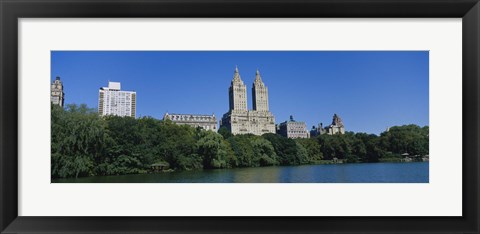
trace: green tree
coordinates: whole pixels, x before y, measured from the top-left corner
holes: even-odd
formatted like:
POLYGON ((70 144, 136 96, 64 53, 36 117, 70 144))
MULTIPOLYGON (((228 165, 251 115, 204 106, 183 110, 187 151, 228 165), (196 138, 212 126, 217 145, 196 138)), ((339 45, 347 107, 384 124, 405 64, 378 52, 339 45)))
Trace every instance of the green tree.
POLYGON ((81 112, 77 106, 72 104, 68 106, 66 111, 57 106, 52 105, 51 110, 51 167, 52 177, 55 178, 87 176, 94 175, 94 169, 95 163, 106 152, 105 143, 108 137, 105 131, 105 124, 95 113, 81 112))
POLYGON ((173 169, 189 170, 202 168, 203 159, 196 153, 196 129, 186 125, 179 125, 175 124, 170 121, 162 121, 159 134, 161 139, 161 142, 158 149, 160 153, 159 159, 168 162, 173 169))
POLYGON ((386 153, 381 147, 380 138, 374 134, 358 133, 354 135, 357 139, 357 143, 356 141, 354 148, 356 152, 357 151, 360 158, 360 161, 365 162, 378 162, 380 158, 384 157, 385 153, 386 153))
POLYGON ((349 161, 354 161, 358 160, 358 156, 354 154, 354 150, 352 146, 355 140, 356 140, 354 134, 351 132, 346 132, 345 134, 341 134, 329 135, 326 134, 318 136, 317 139, 321 147, 321 151, 326 159, 330 160, 335 158, 340 159, 346 159, 349 161))
POLYGON ((224 139, 227 139, 233 136, 233 135, 227 127, 223 126, 219 128, 218 133, 223 136, 224 139))
POLYGON ((308 158, 308 163, 317 163, 323 159, 323 155, 320 148, 321 148, 320 145, 316 139, 312 138, 308 138, 304 139, 305 138, 298 138, 300 139, 295 139, 296 142, 300 144, 307 150, 308 158))
POLYGON ((203 168, 227 168, 227 160, 229 151, 228 150, 228 145, 224 141, 223 137, 221 135, 211 131, 199 131, 199 139, 196 144, 197 148, 198 155, 203 159, 203 168))
POLYGON ((310 163, 310 160, 307 149, 301 144, 297 142, 295 142, 296 146, 295 163, 298 164, 306 164, 310 163))
POLYGON ((255 164, 254 163, 254 154, 250 139, 253 136, 247 135, 238 135, 228 138, 228 141, 236 158, 235 165, 231 166, 238 167, 250 167, 255 164))
POLYGON ((419 126, 411 124, 412 125, 407 125, 391 127, 388 131, 384 132, 380 135, 382 144, 386 150, 390 151, 396 154, 400 154, 407 153, 411 155, 424 155, 428 154, 429 150, 428 148, 429 144, 429 130, 428 126, 421 128, 419 126))
POLYGON ((347 132, 341 135, 323 135, 310 139, 291 139, 271 133, 257 136, 251 134, 243 135, 233 135, 225 128, 221 128, 218 133, 195 128, 185 125, 177 125, 168 120, 163 121, 148 117, 136 118, 114 116, 100 117, 95 109, 82 105, 69 104, 64 109, 56 105, 51 106, 51 178, 58 178, 100 175, 113 175, 147 173, 153 163, 168 163, 173 170, 187 170, 207 168, 254 167, 276 165, 297 165, 318 162, 323 159, 344 159, 348 162, 375 162, 393 157, 399 157, 403 153, 422 156, 429 154, 429 126, 421 127, 413 125, 396 126, 378 136, 373 134, 347 132))
POLYGON ((279 164, 275 151, 271 143, 267 140, 261 137, 251 137, 250 140, 251 140, 251 144, 253 151, 253 161, 251 166, 268 166, 275 165, 279 164))
POLYGON ((277 153, 279 163, 282 165, 298 165, 304 163, 304 156, 303 151, 301 147, 297 145, 297 143, 292 139, 287 138, 273 133, 269 133, 261 136, 270 141, 275 150, 276 155, 277 153), (300 149, 302 152, 299 152, 300 149))

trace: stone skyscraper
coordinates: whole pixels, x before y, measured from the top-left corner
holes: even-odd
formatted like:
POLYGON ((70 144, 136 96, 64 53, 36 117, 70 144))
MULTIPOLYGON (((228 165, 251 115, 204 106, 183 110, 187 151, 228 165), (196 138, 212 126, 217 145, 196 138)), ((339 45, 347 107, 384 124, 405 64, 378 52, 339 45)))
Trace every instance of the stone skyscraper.
POLYGON ((221 127, 226 127, 233 134, 250 134, 261 135, 267 133, 275 133, 275 119, 273 115, 269 110, 268 105, 268 90, 261 78, 259 71, 257 70, 255 79, 252 90, 253 96, 253 110, 248 110, 247 105, 247 97, 246 86, 241 78, 237 67, 234 72, 234 76, 229 89, 229 104, 230 110, 224 114, 221 123, 221 127))
POLYGON ((261 78, 260 73, 257 68, 256 75, 256 77, 252 87, 253 105, 253 110, 255 111, 268 112, 268 89, 264 84, 261 78))
POLYGON ((236 67, 233 80, 231 81, 231 85, 229 89, 229 104, 230 110, 245 111, 247 111, 247 91, 246 86, 242 80, 241 79, 238 69, 238 67, 236 67))
POLYGON ((58 105, 62 107, 64 106, 64 99, 63 84, 59 77, 57 76, 55 80, 51 85, 51 103, 55 105, 58 105))

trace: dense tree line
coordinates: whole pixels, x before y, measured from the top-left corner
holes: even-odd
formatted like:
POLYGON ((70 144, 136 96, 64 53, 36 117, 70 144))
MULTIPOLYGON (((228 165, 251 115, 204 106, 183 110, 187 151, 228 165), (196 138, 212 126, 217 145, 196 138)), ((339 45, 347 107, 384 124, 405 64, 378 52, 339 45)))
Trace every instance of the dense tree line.
POLYGON ((64 109, 52 104, 51 117, 51 170, 52 178, 60 178, 102 175, 136 174, 150 172, 152 164, 168 164, 172 170, 182 170, 268 166, 277 165, 295 165, 330 162, 329 160, 340 159, 350 162, 377 162, 387 158, 399 158, 402 153, 413 155, 428 155, 428 126, 421 128, 415 125, 393 127, 379 136, 371 134, 347 132, 343 135, 324 135, 308 139, 291 139, 271 133, 262 136, 248 135, 233 135, 223 128, 217 133, 194 128, 184 125, 177 125, 169 121, 163 121, 148 117, 137 118, 112 116, 100 117, 95 110, 83 105, 69 105, 64 109))

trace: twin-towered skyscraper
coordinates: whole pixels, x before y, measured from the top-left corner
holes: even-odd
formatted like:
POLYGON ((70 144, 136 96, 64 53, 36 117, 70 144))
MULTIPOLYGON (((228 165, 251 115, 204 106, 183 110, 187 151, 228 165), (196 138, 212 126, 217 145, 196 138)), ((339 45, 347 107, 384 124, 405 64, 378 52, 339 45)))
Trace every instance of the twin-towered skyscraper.
POLYGON ((257 69, 252 89, 253 103, 253 110, 248 110, 247 105, 247 89, 241 77, 237 67, 236 67, 229 91, 229 104, 230 110, 226 113, 224 115, 221 122, 221 126, 224 126, 234 134, 249 134, 261 135, 265 133, 275 133, 275 119, 273 115, 269 110, 268 97, 268 89, 263 82, 259 71, 257 69))
MULTIPOLYGON (((229 94, 230 110, 239 110, 248 111, 247 104, 247 91, 246 86, 243 81, 242 81, 237 67, 234 72, 234 76, 229 89, 229 94)), ((268 111, 268 88, 264 84, 261 78, 260 73, 257 68, 255 80, 252 87, 253 103, 253 110, 258 111, 268 111)))

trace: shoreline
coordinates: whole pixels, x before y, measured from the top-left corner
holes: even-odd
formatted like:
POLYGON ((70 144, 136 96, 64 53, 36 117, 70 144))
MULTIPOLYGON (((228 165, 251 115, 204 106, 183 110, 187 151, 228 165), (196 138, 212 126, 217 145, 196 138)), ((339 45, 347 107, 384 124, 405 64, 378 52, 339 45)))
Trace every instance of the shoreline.
MULTIPOLYGON (((255 167, 243 167, 227 168, 205 169, 180 170, 174 170, 163 172, 157 172, 137 173, 127 174, 109 175, 105 175, 85 176, 76 178, 72 177, 66 178, 51 178, 51 183, 70 183, 68 182, 54 182, 61 180, 75 180, 80 179, 114 177, 130 176, 151 175, 172 174, 186 172, 201 172, 224 171, 230 171, 246 169, 272 168, 279 168, 313 166, 321 166, 328 165, 330 166, 337 165, 335 166, 346 165, 375 164, 399 164, 422 163, 429 163, 429 161, 385 161, 383 162, 359 162, 329 163, 325 162, 321 163, 316 163, 296 165, 275 165, 255 167)), ((330 160, 323 160, 326 161, 332 161, 330 160)))

